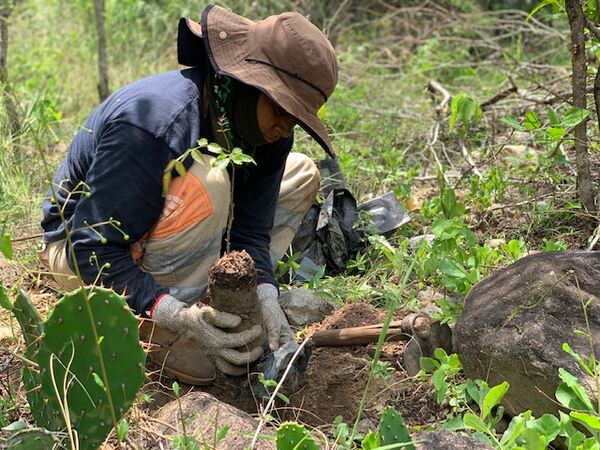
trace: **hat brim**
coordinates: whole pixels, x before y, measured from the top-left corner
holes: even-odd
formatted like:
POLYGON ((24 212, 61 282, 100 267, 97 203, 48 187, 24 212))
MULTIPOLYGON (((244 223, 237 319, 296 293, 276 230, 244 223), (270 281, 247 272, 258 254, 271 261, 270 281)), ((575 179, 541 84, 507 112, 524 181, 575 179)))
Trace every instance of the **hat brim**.
POLYGON ((253 46, 253 30, 257 23, 222 8, 210 5, 203 11, 200 24, 188 19, 180 21, 180 29, 178 39, 178 53, 180 64, 189 65, 182 61, 194 62, 199 65, 198 58, 208 58, 217 73, 233 77, 243 83, 257 88, 295 118, 300 126, 325 150, 330 157, 335 158, 332 143, 325 126, 313 109, 301 98, 297 98, 294 92, 302 92, 301 81, 281 73, 266 65, 250 63, 247 59, 252 59, 261 51, 253 46), (197 46, 200 41, 204 42, 205 55, 200 54, 200 50, 196 47, 197 57, 193 57, 189 46, 197 46))

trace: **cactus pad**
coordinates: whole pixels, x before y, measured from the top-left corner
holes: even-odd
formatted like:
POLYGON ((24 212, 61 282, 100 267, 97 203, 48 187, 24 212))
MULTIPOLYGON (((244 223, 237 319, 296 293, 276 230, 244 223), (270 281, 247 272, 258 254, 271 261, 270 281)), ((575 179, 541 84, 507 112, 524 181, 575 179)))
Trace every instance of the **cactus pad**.
POLYGON ((5 443, 7 450, 50 450, 56 447, 57 442, 52 433, 46 430, 39 428, 28 428, 15 433, 8 438, 5 443))
MULTIPOLYGON (((36 362, 43 332, 43 325, 40 317, 33 303, 25 291, 19 289, 12 311, 20 325, 26 346, 24 357, 31 361, 36 362)), ((22 378, 30 408, 36 422, 45 427, 54 429, 60 427, 61 422, 53 417, 52 412, 45 397, 40 390, 41 380, 38 369, 29 365, 25 364, 22 369, 22 378)))
POLYGON ((383 446, 394 444, 408 443, 407 445, 397 448, 402 448, 408 450, 415 450, 412 440, 402 417, 394 408, 386 407, 382 413, 379 432, 383 446))
POLYGON ((308 431, 306 430, 304 426, 293 422, 284 422, 279 428, 276 433, 277 450, 318 450, 319 448, 308 431))
POLYGON ((54 426, 54 420, 63 420, 56 392, 62 403, 65 396, 63 385, 68 384, 66 397, 71 423, 78 432, 81 449, 95 449, 102 443, 113 426, 128 410, 144 380, 145 354, 140 345, 136 319, 127 306, 123 297, 110 290, 102 288, 81 288, 66 295, 61 299, 44 325, 44 335, 37 358, 41 376, 41 394, 47 398, 53 415, 51 423, 37 423, 46 426, 54 426), (101 353, 109 386, 104 384, 100 358, 101 353), (94 327, 98 340, 94 335, 94 327))

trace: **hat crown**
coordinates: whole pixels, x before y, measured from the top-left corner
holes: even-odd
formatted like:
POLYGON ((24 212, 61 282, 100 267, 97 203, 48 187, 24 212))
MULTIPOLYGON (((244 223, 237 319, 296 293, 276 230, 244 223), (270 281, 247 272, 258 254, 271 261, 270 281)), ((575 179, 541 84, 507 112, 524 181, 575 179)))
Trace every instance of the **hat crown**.
MULTIPOLYGON (((288 12, 266 18, 256 24, 254 36, 254 41, 259 50, 268 60, 272 64, 294 74, 318 88, 329 98, 338 81, 338 68, 334 50, 331 44, 322 31, 302 15, 296 12, 288 12)), ((314 90, 315 97, 322 97, 318 90, 314 90)), ((325 98, 320 98, 320 103, 324 102, 325 98)))

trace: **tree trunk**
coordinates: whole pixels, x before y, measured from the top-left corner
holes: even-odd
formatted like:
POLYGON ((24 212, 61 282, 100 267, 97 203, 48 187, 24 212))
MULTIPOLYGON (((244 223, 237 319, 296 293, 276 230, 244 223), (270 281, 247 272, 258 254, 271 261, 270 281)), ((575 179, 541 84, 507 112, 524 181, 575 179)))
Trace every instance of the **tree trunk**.
POLYGON ((104 0, 94 0, 94 9, 95 13, 98 47, 98 70, 99 76, 98 91, 101 102, 110 95, 108 72, 107 49, 107 43, 105 25, 105 11, 104 0))
MULTIPOLYGON (((569 21, 571 32, 572 78, 573 105, 577 108, 586 109, 586 78, 587 64, 584 33, 585 21, 584 14, 579 0, 566 0, 565 5, 569 21)), ((594 190, 590 172, 590 166, 587 141, 587 120, 574 127, 577 173, 577 181, 580 200, 585 209, 591 212, 595 211, 594 190)))
POLYGON ((0 88, 2 91, 10 129, 13 135, 18 133, 20 126, 19 117, 8 78, 8 57, 9 35, 8 25, 10 16, 15 6, 13 2, 9 0, 1 0, 0 3, 0 88))

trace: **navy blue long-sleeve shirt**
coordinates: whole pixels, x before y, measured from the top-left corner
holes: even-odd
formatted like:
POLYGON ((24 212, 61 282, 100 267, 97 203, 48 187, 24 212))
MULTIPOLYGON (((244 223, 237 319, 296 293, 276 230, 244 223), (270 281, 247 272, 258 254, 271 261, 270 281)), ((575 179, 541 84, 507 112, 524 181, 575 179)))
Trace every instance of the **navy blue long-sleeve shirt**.
MULTIPOLYGON (((111 96, 95 109, 75 137, 53 180, 56 202, 51 202, 52 192, 50 188, 42 206, 45 243, 65 239, 65 231, 58 209, 62 207, 67 226, 71 233, 75 256, 83 279, 87 284, 97 280, 99 268, 110 262, 110 268, 103 270, 102 282, 120 292, 126 291, 129 305, 138 313, 148 310, 158 295, 169 289, 156 283, 152 275, 141 270, 132 258, 129 246, 144 236, 157 221, 163 209, 162 176, 167 163, 196 145, 199 138, 210 138, 210 126, 202 111, 204 72, 202 66, 159 74, 130 84, 111 96), (97 225, 112 219, 114 225, 97 225)), ((245 167, 246 177, 236 177, 234 192, 234 216, 231 238, 231 249, 245 249, 254 258, 259 274, 259 282, 269 282, 276 285, 269 250, 271 229, 286 158, 292 146, 293 137, 257 148, 254 155, 257 165, 245 167)), ((66 249, 69 265, 74 269, 74 262, 70 251, 66 249)), ((188 157, 187 168, 193 161, 188 157)))

